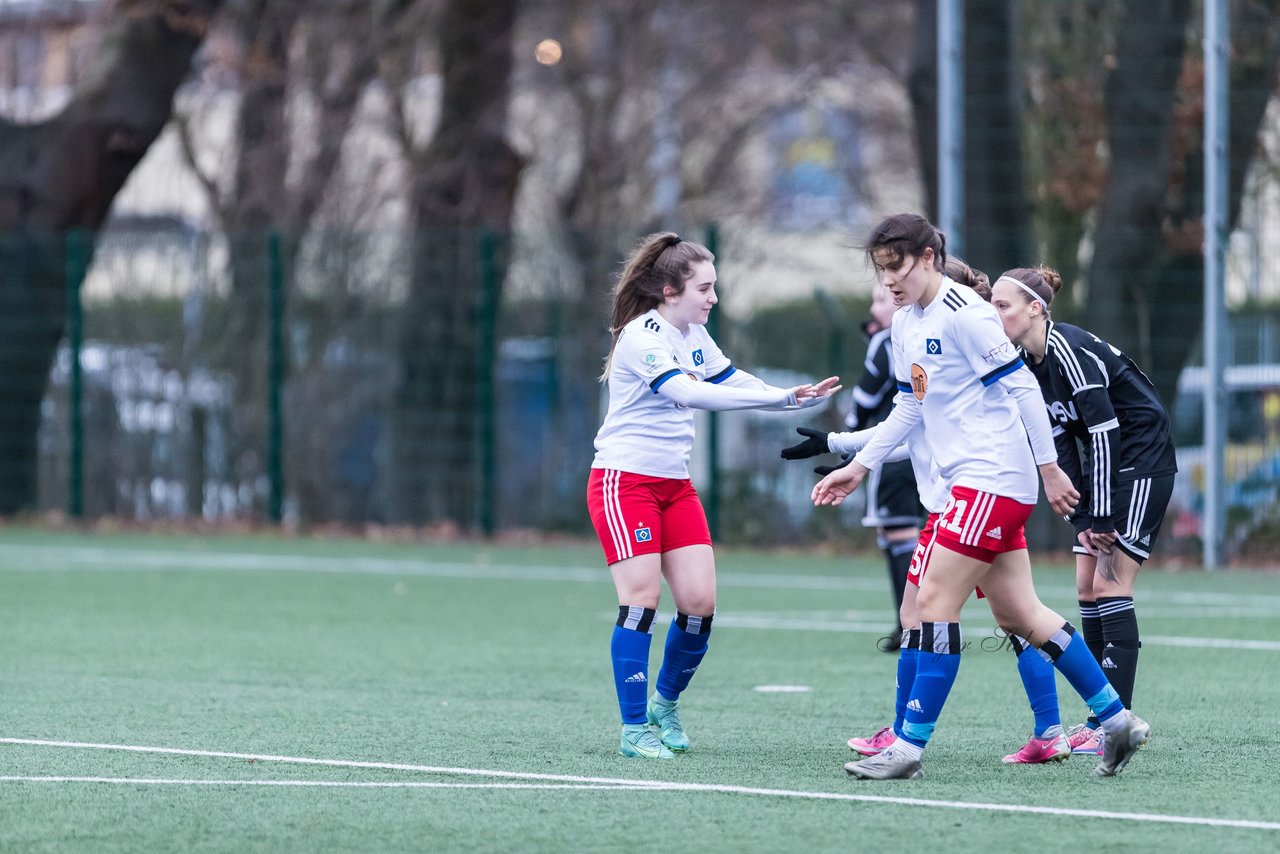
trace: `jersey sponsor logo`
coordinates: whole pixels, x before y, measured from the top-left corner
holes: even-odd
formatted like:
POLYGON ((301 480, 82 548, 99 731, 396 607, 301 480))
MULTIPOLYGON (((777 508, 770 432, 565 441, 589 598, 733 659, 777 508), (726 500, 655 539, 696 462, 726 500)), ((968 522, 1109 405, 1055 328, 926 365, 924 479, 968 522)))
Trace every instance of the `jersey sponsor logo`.
POLYGON ((915 397, 919 401, 923 401, 927 390, 928 380, 926 371, 917 363, 913 363, 911 367, 911 381, 912 391, 915 397))
POLYGON ((1064 424, 1079 420, 1075 407, 1073 402, 1054 401, 1052 404, 1046 404, 1050 417, 1064 424))
POLYGON ((639 527, 634 532, 636 542, 641 543, 650 542, 652 538, 651 528, 647 527, 639 527))
POLYGON ((704 364, 704 357, 702 349, 697 349, 692 352, 693 365, 700 366, 704 364))
POLYGON ((1009 361, 1012 356, 1013 348, 1011 344, 1006 342, 990 350, 982 355, 983 360, 989 364, 996 365, 1002 365, 1009 361))
POLYGON ((657 363, 658 359, 657 355, 651 352, 649 353, 645 353, 642 358, 645 364, 651 366, 657 363))
POLYGON ((926 350, 931 355, 940 355, 942 352, 941 340, 937 338, 926 338, 926 350))

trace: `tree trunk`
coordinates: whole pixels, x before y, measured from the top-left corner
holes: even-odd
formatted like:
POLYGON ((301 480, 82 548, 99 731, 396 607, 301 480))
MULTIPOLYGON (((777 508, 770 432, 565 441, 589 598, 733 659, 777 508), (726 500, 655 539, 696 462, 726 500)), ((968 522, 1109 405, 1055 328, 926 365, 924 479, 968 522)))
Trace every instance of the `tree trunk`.
POLYGON ((1023 162, 1023 115, 1017 52, 1014 47, 1014 0, 970 0, 965 5, 967 20, 964 42, 965 104, 963 122, 965 141, 964 229, 961 254, 995 279, 1003 270, 1027 265, 1032 257, 1031 216, 1023 162))
POLYGON ((936 220, 938 213, 938 88, 937 39, 938 35, 937 0, 917 0, 915 7, 915 35, 907 81, 914 120, 922 175, 924 184, 927 216, 936 220))
MULTIPOLYGON (((1174 406, 1178 376, 1201 337, 1203 291, 1202 219, 1203 213, 1203 151, 1199 125, 1181 153, 1180 192, 1171 196, 1169 189, 1173 168, 1174 102, 1190 14, 1189 3, 1181 0, 1130 12, 1119 35, 1118 64, 1106 89, 1112 157, 1095 233, 1095 252, 1090 272, 1085 325, 1131 355, 1152 379, 1167 406, 1174 406)), ((1280 1, 1233 3, 1229 120, 1228 229, 1238 222, 1248 167, 1257 149, 1259 130, 1274 86, 1280 49, 1280 1)))
POLYGON ((41 404, 50 367, 66 322, 67 290, 81 283, 67 280, 64 233, 71 229, 96 230, 103 222, 115 196, 170 117, 175 90, 188 73, 192 59, 221 0, 121 0, 113 23, 104 35, 95 64, 64 110, 54 118, 29 126, 0 122, 0 231, 7 234, 0 242, 0 497, 0 514, 8 515, 33 506, 36 498, 37 437, 41 404))
MULTIPOLYGON (((995 277, 1002 270, 1026 264, 1032 248, 1030 214, 1024 183, 1022 144, 1022 113, 1014 65, 1012 0, 970 0, 965 7, 964 60, 964 159, 963 235, 950 235, 955 245, 963 244, 964 259, 995 277)), ((937 220, 938 180, 937 4, 932 0, 918 0, 916 7, 916 33, 908 79, 928 212, 937 220)))
POLYGON ((439 31, 443 64, 443 100, 439 126, 433 141, 417 159, 411 192, 414 218, 413 270, 399 345, 402 374, 396 398, 395 437, 395 514, 399 521, 410 523, 452 521, 468 529, 477 522, 478 484, 483 474, 478 453, 486 426, 476 421, 483 411, 476 387, 493 379, 480 373, 494 365, 493 337, 477 324, 496 313, 506 261, 502 243, 507 237, 522 162, 505 141, 506 110, 510 87, 516 0, 449 0, 439 31))

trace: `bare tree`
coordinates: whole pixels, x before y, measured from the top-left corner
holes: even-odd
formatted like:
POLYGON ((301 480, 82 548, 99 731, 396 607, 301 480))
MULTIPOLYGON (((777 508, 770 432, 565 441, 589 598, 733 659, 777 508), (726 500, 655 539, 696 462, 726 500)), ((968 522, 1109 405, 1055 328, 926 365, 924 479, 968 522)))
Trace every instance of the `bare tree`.
POLYGON ((523 161, 508 144, 506 115, 511 86, 512 48, 517 0, 448 0, 436 32, 441 68, 442 90, 439 121, 428 144, 418 147, 407 132, 403 137, 410 166, 409 196, 412 230, 412 270, 397 348, 401 378, 396 392, 393 441, 396 521, 415 523, 450 520, 468 528, 477 524, 482 442, 492 426, 478 420, 489 410, 482 390, 490 381, 496 342, 488 335, 501 293, 512 210, 523 161))
POLYGON ((208 136, 198 115, 179 114, 178 127, 187 161, 207 193, 219 229, 228 239, 230 289, 225 330, 216 338, 212 362, 231 373, 234 383, 232 463, 238 479, 251 483, 265 474, 268 407, 269 281, 273 262, 290 294, 299 252, 323 205, 363 92, 377 74, 376 13, 364 0, 337 0, 317 6, 303 0, 237 0, 229 5, 223 21, 234 33, 242 52, 233 151, 218 154, 218 162, 231 162, 229 182, 206 164, 211 154, 200 151, 200 140, 208 136))
MULTIPOLYGON (((965 99, 962 120, 964 143, 963 253, 972 263, 994 271, 1024 264, 1032 248, 1030 209, 1024 191, 1022 81, 1017 70, 1021 61, 1015 49, 1014 0, 973 0, 965 5, 966 20, 963 65, 965 99)), ((938 123, 937 4, 931 0, 917 0, 916 36, 909 81, 929 208, 937 216, 937 145, 938 123)))
MULTIPOLYGON (((1116 59, 1106 87, 1109 156, 1106 187, 1098 204, 1094 254, 1089 269, 1086 311, 1091 329, 1134 355, 1148 370, 1168 405, 1176 398, 1178 375, 1198 339, 1203 289, 1202 219, 1202 91, 1198 41, 1187 38, 1191 3, 1186 0, 1164 0, 1138 8, 1130 6, 1116 36, 1116 59)), ((1233 54, 1231 63, 1229 151, 1229 228, 1238 220, 1247 166, 1257 150, 1259 129, 1267 103, 1274 92, 1280 48, 1280 1, 1249 0, 1232 5, 1233 54)))
POLYGON ((0 310, 0 463, 0 514, 10 514, 32 506, 36 489, 37 438, 41 403, 50 366, 65 326, 68 288, 77 288, 93 247, 87 242, 68 275, 68 231, 92 232, 102 224, 116 194, 170 117, 174 93, 185 77, 221 0, 117 0, 94 64, 63 110, 47 120, 25 126, 0 121, 0 310))

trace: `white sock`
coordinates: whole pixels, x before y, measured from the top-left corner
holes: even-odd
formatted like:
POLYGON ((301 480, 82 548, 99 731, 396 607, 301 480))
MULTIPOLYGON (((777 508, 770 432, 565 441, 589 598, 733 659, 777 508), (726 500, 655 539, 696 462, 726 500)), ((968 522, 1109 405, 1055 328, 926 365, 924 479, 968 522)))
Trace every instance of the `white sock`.
POLYGON ((1122 709, 1120 712, 1101 722, 1101 726, 1105 733, 1113 733, 1121 730, 1128 726, 1132 713, 1127 709, 1122 709))
POLYGON ((1063 727, 1060 724, 1049 727, 1042 733, 1037 734, 1036 737, 1040 739, 1056 738, 1064 733, 1063 727))
POLYGON ((892 745, 888 749, 894 750, 910 759, 917 760, 922 758, 924 748, 918 746, 901 738, 896 738, 892 745))

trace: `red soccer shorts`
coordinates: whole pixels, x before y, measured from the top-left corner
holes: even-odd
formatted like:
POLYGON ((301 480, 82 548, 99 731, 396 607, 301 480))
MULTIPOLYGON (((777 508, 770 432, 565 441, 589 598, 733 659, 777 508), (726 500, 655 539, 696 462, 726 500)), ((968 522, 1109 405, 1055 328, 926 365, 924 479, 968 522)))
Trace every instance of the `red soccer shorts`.
MULTIPOLYGON (((908 569, 907 580, 910 584, 919 587, 938 536, 936 527, 939 517, 938 513, 930 513, 920 535, 917 546, 908 569)), ((986 598, 979 586, 976 591, 977 598, 986 598)))
POLYGON ((692 545, 711 544, 709 528, 700 500, 690 480, 653 477, 618 470, 592 468, 587 490, 587 504, 590 517, 604 551, 607 565, 642 554, 661 553, 692 545))
POLYGON ((1001 553, 1026 549, 1025 524, 1033 509, 1033 505, 1023 504, 1006 497, 984 492, 966 486, 953 486, 949 501, 937 524, 937 543, 948 549, 990 564, 1001 553))

